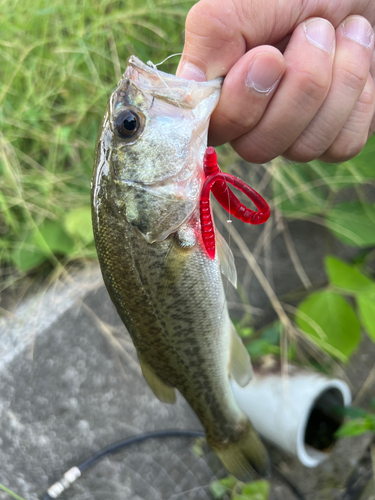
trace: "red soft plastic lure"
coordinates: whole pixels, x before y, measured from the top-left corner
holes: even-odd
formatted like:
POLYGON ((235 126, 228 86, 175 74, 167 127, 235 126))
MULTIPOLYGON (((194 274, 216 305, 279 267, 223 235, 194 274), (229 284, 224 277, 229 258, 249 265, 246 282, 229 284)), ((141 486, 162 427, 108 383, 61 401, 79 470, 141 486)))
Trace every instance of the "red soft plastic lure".
POLYGON ((203 185, 200 197, 200 216, 202 236, 203 243, 207 254, 211 259, 215 259, 215 235, 210 204, 210 192, 211 190, 217 200, 225 210, 235 217, 246 223, 255 224, 261 224, 267 221, 270 215, 270 210, 266 201, 253 189, 241 180, 234 176, 222 172, 217 162, 217 156, 214 147, 207 147, 203 162, 204 171, 206 179, 203 185), (244 193, 255 205, 259 211, 252 210, 243 205, 225 183, 229 183, 244 193))

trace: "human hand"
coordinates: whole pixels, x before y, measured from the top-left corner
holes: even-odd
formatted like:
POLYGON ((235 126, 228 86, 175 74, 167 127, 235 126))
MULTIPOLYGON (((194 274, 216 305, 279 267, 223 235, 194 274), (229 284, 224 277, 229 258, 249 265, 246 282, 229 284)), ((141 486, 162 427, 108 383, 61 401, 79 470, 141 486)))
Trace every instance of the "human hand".
POLYGON ((210 145, 218 145, 229 141, 240 156, 253 163, 264 163, 280 155, 292 160, 304 162, 318 158, 330 162, 344 161, 358 154, 375 128, 375 65, 374 48, 375 0, 243 0, 200 0, 189 12, 186 22, 186 37, 184 51, 177 73, 180 77, 201 81, 225 75, 220 101, 211 119, 209 141, 210 145))

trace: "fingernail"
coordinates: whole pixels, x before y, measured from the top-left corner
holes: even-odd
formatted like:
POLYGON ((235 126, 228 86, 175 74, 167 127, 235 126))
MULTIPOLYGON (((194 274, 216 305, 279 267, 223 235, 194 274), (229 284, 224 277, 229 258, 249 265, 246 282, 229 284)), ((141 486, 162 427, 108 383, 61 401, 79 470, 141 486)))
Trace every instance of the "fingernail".
POLYGON ((198 82, 206 81, 206 77, 205 73, 192 63, 186 61, 182 65, 181 70, 178 70, 177 73, 179 77, 190 80, 194 80, 198 82))
POLYGON ((303 26, 306 37, 309 42, 318 47, 329 53, 331 52, 334 46, 335 38, 335 31, 331 23, 323 19, 315 18, 303 23, 303 26))
POLYGON ((369 49, 373 41, 374 35, 372 28, 366 19, 357 16, 353 16, 346 19, 342 24, 343 28, 343 32, 346 37, 354 41, 369 49))
POLYGON ((245 82, 247 87, 252 88, 261 93, 269 94, 275 87, 279 81, 284 71, 284 66, 281 59, 273 54, 267 53, 258 53, 252 62, 247 74, 245 82))

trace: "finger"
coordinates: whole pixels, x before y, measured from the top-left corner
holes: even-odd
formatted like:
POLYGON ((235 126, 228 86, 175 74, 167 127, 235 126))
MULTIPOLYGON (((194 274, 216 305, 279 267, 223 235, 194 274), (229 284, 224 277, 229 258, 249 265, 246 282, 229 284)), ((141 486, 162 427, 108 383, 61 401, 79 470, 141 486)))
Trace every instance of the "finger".
POLYGON ((242 31, 241 12, 236 9, 233 1, 217 3, 211 0, 201 0, 192 7, 187 16, 185 30, 185 43, 181 60, 176 73, 178 76, 188 79, 194 79, 200 81, 213 79, 220 76, 225 76, 229 70, 245 53, 247 49, 247 43, 242 31))
MULTIPOLYGON (((370 70, 370 73, 371 75, 375 86, 375 49, 372 54, 370 70)), ((375 115, 374 115, 371 122, 369 130, 369 136, 370 136, 374 133, 375 129, 375 115)))
POLYGON ((308 0, 290 0, 282 2, 269 1, 265 2, 229 0, 224 1, 212 0, 199 0, 189 12, 186 20, 184 52, 176 74, 185 78, 207 80, 226 75, 234 64, 249 50, 257 46, 266 44, 275 45, 291 34, 299 24, 309 18, 322 15, 336 27, 348 15, 355 14, 363 15, 375 23, 375 14, 372 4, 372 0, 364 0, 358 3, 351 0, 308 0))
POLYGON ((274 45, 281 53, 284 53, 289 43, 291 36, 291 34, 286 35, 284 38, 274 45))
MULTIPOLYGON (((358 16, 350 16, 336 29, 336 49, 333 70, 332 83, 328 94, 323 104, 313 119, 291 147, 285 152, 285 156, 289 159, 302 162, 310 161, 322 155, 331 145, 349 118, 364 88, 369 73, 374 42, 374 35, 371 25, 365 18, 358 16)), ((367 122, 367 114, 362 114, 363 118, 367 122)))
POLYGON ((331 82, 332 69, 334 53, 335 31, 332 25, 328 21, 318 18, 308 20, 297 27, 292 36, 284 55, 287 67, 285 73, 273 98, 258 125, 250 132, 232 142, 232 146, 244 159, 257 163, 264 163, 285 152, 295 141, 313 118, 326 98, 331 82))
POLYGON ((258 123, 274 93, 285 70, 285 62, 281 53, 272 46, 261 46, 250 51, 246 54, 234 65, 225 78, 219 103, 211 118, 209 138, 209 144, 216 145, 227 142, 248 132, 258 123))
POLYGON ((327 162, 340 162, 348 160, 357 155, 363 148, 368 138, 369 129, 375 110, 375 88, 371 75, 368 75, 367 81, 364 88, 347 121, 328 150, 322 155, 320 159, 327 162))

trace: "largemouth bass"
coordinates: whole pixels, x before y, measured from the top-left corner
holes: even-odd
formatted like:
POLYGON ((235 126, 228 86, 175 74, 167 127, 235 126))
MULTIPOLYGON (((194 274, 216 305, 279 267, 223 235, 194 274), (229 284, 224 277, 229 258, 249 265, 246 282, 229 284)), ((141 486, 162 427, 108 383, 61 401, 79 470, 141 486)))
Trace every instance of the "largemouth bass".
POLYGON ((204 427, 208 443, 229 471, 241 480, 249 480, 257 473, 264 476, 268 473, 267 453, 247 417, 238 407, 231 392, 229 377, 233 377, 243 387, 251 379, 251 366, 248 354, 229 317, 218 257, 212 260, 206 255, 200 235, 199 208, 199 195, 204 178, 202 161, 206 145, 209 118, 218 101, 221 89, 221 79, 199 83, 164 73, 146 65, 133 56, 128 61, 126 72, 109 99, 98 138, 92 186, 92 213, 95 241, 105 285, 134 342, 144 377, 157 397, 163 402, 173 403, 176 397, 175 389, 179 390, 193 409, 204 427))

